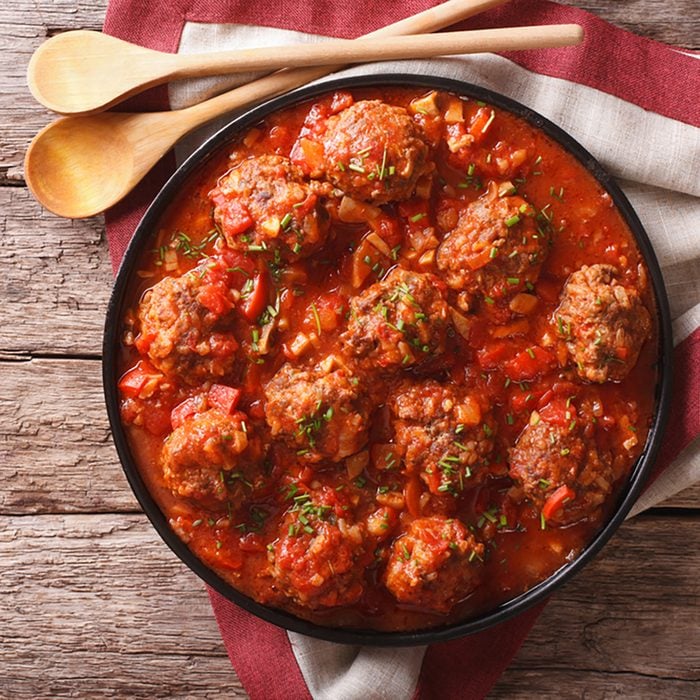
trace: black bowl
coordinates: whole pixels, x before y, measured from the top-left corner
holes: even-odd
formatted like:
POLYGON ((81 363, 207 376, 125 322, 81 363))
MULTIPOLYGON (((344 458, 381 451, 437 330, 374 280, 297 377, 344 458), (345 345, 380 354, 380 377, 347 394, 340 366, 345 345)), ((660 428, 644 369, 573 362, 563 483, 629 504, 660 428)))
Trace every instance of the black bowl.
POLYGON ((672 351, 670 316, 667 297, 658 262, 644 229, 626 197, 611 177, 583 147, 556 125, 519 103, 483 88, 459 81, 436 77, 401 74, 345 77, 302 88, 278 97, 235 117, 200 147, 179 167, 154 200, 139 224, 123 259, 107 311, 103 350, 103 379, 108 414, 115 443, 126 476, 141 506, 164 541, 187 566, 213 588, 233 602, 262 619, 292 631, 335 642, 384 646, 408 646, 440 642, 477 632, 514 616, 541 601, 568 580, 594 557, 622 523, 641 491, 658 452, 669 409, 672 351), (138 258, 166 208, 181 188, 191 173, 240 132, 275 111, 333 90, 370 86, 412 86, 438 89, 491 103, 524 119, 544 132, 568 151, 592 174, 610 195, 632 232, 649 270, 656 303, 658 335, 658 380, 655 390, 655 413, 645 448, 635 464, 627 484, 620 495, 613 515, 577 558, 528 591, 475 618, 447 625, 414 632, 379 632, 371 630, 328 628, 303 620, 285 612, 261 605, 235 589, 200 561, 170 528, 162 512, 143 482, 131 452, 120 418, 117 385, 117 362, 121 321, 125 308, 125 298, 138 258))

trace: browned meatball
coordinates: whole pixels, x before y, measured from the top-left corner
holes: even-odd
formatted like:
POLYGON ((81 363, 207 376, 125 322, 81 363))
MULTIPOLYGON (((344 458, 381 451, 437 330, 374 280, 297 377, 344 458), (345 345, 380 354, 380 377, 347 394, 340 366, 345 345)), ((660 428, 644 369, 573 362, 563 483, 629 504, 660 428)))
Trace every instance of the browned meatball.
POLYGON ((447 613, 479 585, 481 561, 484 549, 458 520, 438 517, 416 519, 409 525, 405 535, 398 538, 394 543, 384 578, 386 587, 398 601, 440 613, 447 613))
POLYGON ((542 510, 547 520, 562 525, 575 522, 596 512, 612 490, 613 471, 610 456, 599 451, 593 439, 586 437, 579 425, 581 421, 565 425, 543 420, 536 411, 510 452, 510 475, 522 489, 526 497, 538 508, 542 510))
POLYGON ((376 283, 351 300, 348 328, 341 338, 346 351, 357 358, 363 368, 369 370, 385 368, 394 369, 418 364, 444 352, 448 321, 448 307, 445 299, 444 286, 435 276, 394 268, 383 281, 376 283))
POLYGON ((534 216, 534 208, 519 196, 498 196, 494 186, 489 192, 461 211, 455 228, 447 233, 437 251, 437 266, 443 273, 447 285, 459 292, 458 303, 464 310, 469 310, 476 297, 486 297, 495 300, 508 297, 522 290, 537 279, 542 264, 548 252, 549 240, 546 234, 538 230, 534 216))
POLYGON ((233 369, 236 360, 235 353, 239 346, 230 329, 231 312, 234 302, 230 297, 231 293, 223 278, 213 284, 205 274, 206 266, 201 266, 179 277, 166 277, 145 293, 138 307, 138 316, 140 323, 140 334, 135 343, 141 352, 147 353, 154 366, 169 375, 175 375, 188 384, 196 385, 207 379, 222 377, 233 369), (213 295, 212 288, 217 288, 213 295))
POLYGON ((458 493, 479 479, 479 468, 488 463, 488 458, 494 447, 493 434, 496 426, 490 415, 484 411, 478 396, 465 388, 452 385, 442 385, 432 379, 419 382, 408 380, 401 383, 386 401, 391 411, 395 440, 398 448, 403 453, 406 469, 410 473, 418 473, 434 494, 458 493))
POLYGON ((584 266, 570 276, 564 288, 560 304, 555 313, 558 334, 566 340, 567 347, 581 377, 589 382, 621 381, 636 364, 642 346, 649 337, 651 330, 651 318, 636 289, 621 285, 617 278, 617 270, 609 265, 597 264, 590 266, 584 266))
POLYGON ((407 199, 412 196, 419 178, 434 168, 428 161, 428 148, 418 127, 405 109, 372 100, 358 102, 329 119, 323 143, 326 176, 335 186, 353 198, 380 204, 407 199))
POLYGON ((358 601, 364 591, 364 569, 367 563, 364 525, 353 523, 347 504, 329 487, 295 497, 295 504, 282 520, 279 536, 268 552, 274 588, 304 607, 312 609, 352 604, 358 601))
POLYGON ((243 453, 248 446, 248 436, 242 425, 243 414, 227 415, 216 409, 211 409, 186 418, 180 426, 174 430, 162 447, 161 460, 165 484, 176 495, 207 501, 226 501, 243 493, 236 486, 236 473, 243 453))
POLYGON ((222 177, 209 195, 214 207, 214 217, 231 248, 243 251, 279 250, 285 258, 293 259, 307 256, 322 246, 328 233, 329 217, 322 205, 322 197, 330 193, 330 186, 325 183, 303 181, 301 171, 286 158, 274 155, 263 155, 245 160, 222 177))
POLYGON ((285 364, 265 386, 265 416, 274 437, 283 438, 305 461, 316 462, 326 459, 336 462, 360 450, 367 441, 369 403, 363 392, 362 382, 348 367, 332 362, 330 357, 313 369, 304 369, 285 364))

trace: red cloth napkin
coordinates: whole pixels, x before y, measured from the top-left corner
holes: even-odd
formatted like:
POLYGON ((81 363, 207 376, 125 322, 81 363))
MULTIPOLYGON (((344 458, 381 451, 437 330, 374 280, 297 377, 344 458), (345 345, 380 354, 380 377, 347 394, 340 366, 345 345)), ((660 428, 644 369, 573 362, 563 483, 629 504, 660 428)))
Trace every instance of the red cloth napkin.
MULTIPOLYGON (((662 45, 619 30, 582 11, 541 0, 515 0, 509 4, 471 19, 458 28, 472 28, 577 22, 586 28, 586 42, 575 49, 521 52, 503 56, 533 72, 588 86, 675 121, 700 127, 700 74, 695 59, 662 45)), ((309 0, 291 4, 268 0, 151 0, 110 0, 104 32, 156 49, 172 52, 177 51, 184 22, 233 23, 275 27, 347 38, 366 33, 438 3, 433 0, 410 0, 400 3, 378 3, 371 0, 309 0)), ((461 639, 427 648, 415 692, 415 698, 481 698, 489 691, 522 643, 544 606, 540 605, 492 629, 461 639)), ((267 700, 311 697, 285 631, 259 620, 211 590, 211 600, 231 662, 250 696, 267 700)), ((668 432, 654 474, 662 472, 700 432, 700 328, 696 328, 675 348, 675 394, 668 432)), ((174 167, 174 158, 166 156, 132 195, 107 213, 107 231, 113 264, 116 269, 134 229, 147 206, 174 167)), ((131 101, 128 109, 168 109, 168 92, 161 87, 131 101)))

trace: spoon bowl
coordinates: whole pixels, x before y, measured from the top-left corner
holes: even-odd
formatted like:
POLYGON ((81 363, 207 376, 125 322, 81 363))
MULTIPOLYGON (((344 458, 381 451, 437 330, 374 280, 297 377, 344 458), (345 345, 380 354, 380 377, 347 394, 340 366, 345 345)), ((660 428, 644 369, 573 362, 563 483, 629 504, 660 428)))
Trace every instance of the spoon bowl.
POLYGON ((28 85, 35 99, 49 109, 62 114, 88 114, 106 109, 129 96, 154 85, 168 80, 175 67, 174 55, 147 49, 99 32, 84 30, 77 30, 56 35, 41 45, 31 57, 27 71, 28 85))
POLYGON ((25 179, 34 196, 51 212, 67 218, 84 218, 100 213, 123 198, 142 178, 181 134, 180 122, 169 113, 135 114, 110 113, 98 115, 59 119, 46 127, 32 141, 25 157, 25 179), (149 128, 159 126, 157 131, 149 133, 149 128))

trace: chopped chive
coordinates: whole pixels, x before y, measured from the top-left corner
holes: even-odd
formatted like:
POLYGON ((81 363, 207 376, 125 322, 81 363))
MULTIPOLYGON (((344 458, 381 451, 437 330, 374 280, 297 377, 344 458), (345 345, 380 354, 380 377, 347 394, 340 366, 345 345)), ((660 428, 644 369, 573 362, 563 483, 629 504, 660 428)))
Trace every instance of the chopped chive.
POLYGON ((520 222, 520 217, 516 214, 506 219, 504 223, 509 228, 515 225, 520 222))

